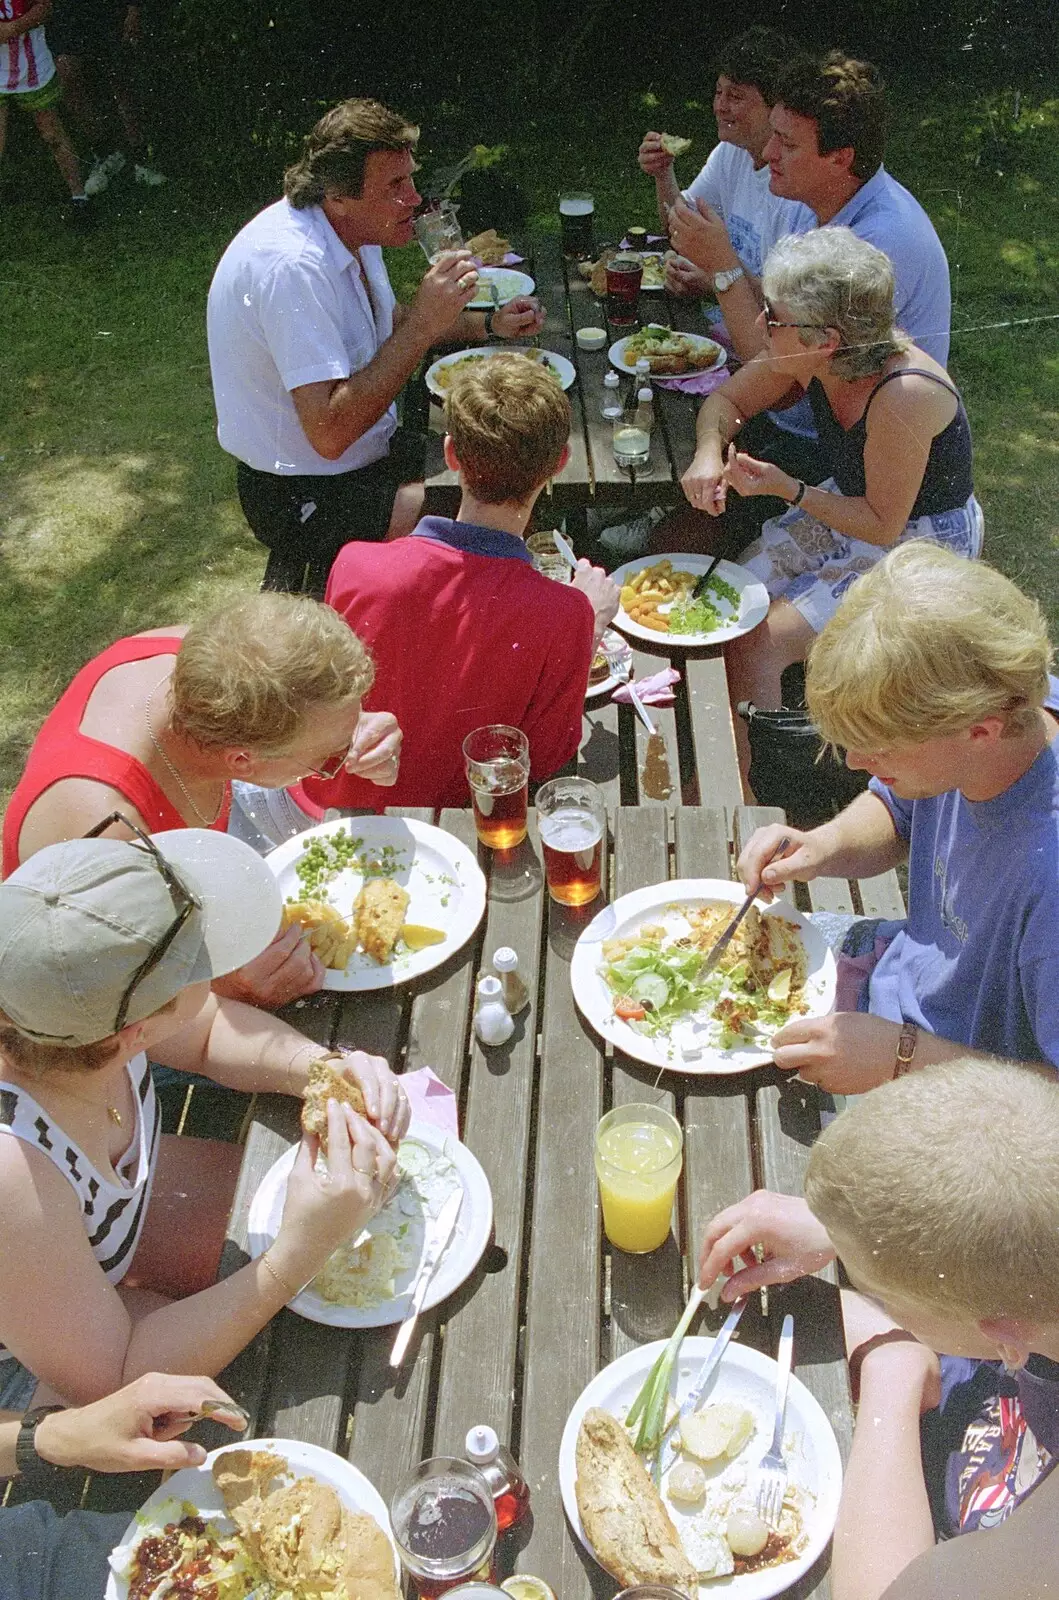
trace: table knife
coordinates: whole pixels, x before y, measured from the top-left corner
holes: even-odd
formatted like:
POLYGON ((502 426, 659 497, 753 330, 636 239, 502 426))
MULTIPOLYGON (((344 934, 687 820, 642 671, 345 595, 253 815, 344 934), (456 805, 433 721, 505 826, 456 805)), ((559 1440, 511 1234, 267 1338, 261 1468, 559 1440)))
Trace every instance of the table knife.
MULTIPOLYGON (((716 967, 761 888, 760 879, 757 887, 747 896, 733 920, 711 948, 699 970, 696 981, 700 982, 713 971, 716 967)), ((784 852, 791 842, 789 836, 783 836, 772 853, 762 865, 762 870, 784 852)))
POLYGON ((712 559, 708 567, 693 586, 691 593, 692 600, 698 599, 706 593, 711 578, 723 557, 716 555, 712 559))
POLYGON ((572 571, 577 572, 577 558, 571 545, 558 530, 553 530, 553 538, 556 546, 570 567, 572 571))
POLYGON ((409 1311, 401 1324, 391 1352, 389 1363, 394 1368, 399 1367, 407 1350, 413 1330, 423 1305, 430 1282, 455 1229, 463 1199, 463 1190, 461 1186, 445 1201, 438 1216, 414 1283, 409 1311))
POLYGON ((722 1357, 747 1303, 747 1297, 735 1302, 720 1330, 715 1337, 710 1351, 703 1364, 691 1389, 681 1405, 678 1413, 670 1427, 660 1450, 659 1463, 660 1476, 666 1472, 679 1451, 678 1432, 681 1421, 698 1409, 707 1386, 722 1357))

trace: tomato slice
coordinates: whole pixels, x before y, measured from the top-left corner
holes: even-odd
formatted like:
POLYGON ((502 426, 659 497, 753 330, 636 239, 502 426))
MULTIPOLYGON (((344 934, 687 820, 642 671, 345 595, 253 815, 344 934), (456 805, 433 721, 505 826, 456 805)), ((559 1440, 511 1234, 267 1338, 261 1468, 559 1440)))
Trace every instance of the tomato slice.
POLYGON ((615 1014, 619 1019, 628 1021, 645 1019, 647 1014, 644 1005, 638 1001, 626 997, 622 997, 616 1001, 614 1009, 615 1014))

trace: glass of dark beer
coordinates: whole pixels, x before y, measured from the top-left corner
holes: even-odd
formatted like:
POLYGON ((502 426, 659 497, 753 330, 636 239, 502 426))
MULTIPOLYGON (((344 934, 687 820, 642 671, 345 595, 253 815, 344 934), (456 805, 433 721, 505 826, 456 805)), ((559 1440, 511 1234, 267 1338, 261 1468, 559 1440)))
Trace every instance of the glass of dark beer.
POLYGON ((546 879, 550 895, 559 904, 582 907, 600 894, 606 830, 606 813, 603 793, 593 782, 576 777, 551 779, 538 790, 536 804, 546 879))
POLYGON ((465 738, 462 747, 471 795, 476 832, 480 842, 493 849, 511 849, 526 837, 530 762, 528 740, 520 729, 505 725, 490 725, 475 730, 465 738))
POLYGON ((565 192, 559 198, 559 209, 563 252, 567 258, 579 260, 591 259, 593 252, 593 228, 594 200, 590 194, 577 192, 565 192))
POLYGON ((464 1460, 439 1456, 420 1463, 391 1500, 391 1524, 401 1562, 421 1600, 434 1600, 446 1591, 473 1578, 488 1582, 493 1576, 493 1555, 497 1534, 497 1522, 490 1487, 480 1472, 464 1460))
POLYGON ((638 302, 643 274, 643 262, 641 256, 631 253, 618 253, 606 263, 607 317, 612 327, 623 328, 634 327, 637 321, 638 302))

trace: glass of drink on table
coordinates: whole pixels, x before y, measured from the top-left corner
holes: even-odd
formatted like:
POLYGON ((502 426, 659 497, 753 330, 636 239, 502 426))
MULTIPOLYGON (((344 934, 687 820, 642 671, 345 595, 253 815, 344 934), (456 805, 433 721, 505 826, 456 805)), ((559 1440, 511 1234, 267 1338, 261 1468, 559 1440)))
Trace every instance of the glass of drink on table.
POLYGON ((562 905, 581 906, 593 901, 600 892, 606 830, 606 815, 603 793, 593 782, 576 777, 552 779, 539 788, 535 801, 547 884, 551 897, 562 905))
POLYGON ((422 1600, 434 1600, 438 1595, 472 1579, 490 1582, 498 1527, 491 1491, 485 1477, 465 1460, 439 1456, 420 1463, 395 1494, 390 1506, 391 1526, 403 1566, 422 1600))
POLYGON ((619 252, 606 263, 607 319, 613 328, 629 328, 636 325, 639 295, 643 276, 643 261, 641 256, 630 252, 619 252))
POLYGON ((593 252, 593 230, 594 202, 591 194, 580 192, 564 192, 559 198, 559 207, 563 253, 569 258, 580 260, 591 259, 593 252))
POLYGON ((645 1253, 661 1247, 669 1236, 675 1189, 682 1167, 682 1131, 676 1119, 662 1108, 647 1104, 632 1104, 612 1109, 599 1122, 596 1135, 595 1160, 606 1236, 614 1247, 630 1253, 645 1253))
POLYGON ((526 837, 530 762, 528 740, 520 729, 505 725, 490 725, 475 730, 466 737, 462 747, 471 794, 475 825, 479 840, 492 849, 511 849, 526 837))
POLYGON ((572 580, 572 572, 565 558, 555 543, 555 530, 533 532, 526 540, 526 548, 532 558, 534 567, 544 575, 558 582, 566 583, 572 580))

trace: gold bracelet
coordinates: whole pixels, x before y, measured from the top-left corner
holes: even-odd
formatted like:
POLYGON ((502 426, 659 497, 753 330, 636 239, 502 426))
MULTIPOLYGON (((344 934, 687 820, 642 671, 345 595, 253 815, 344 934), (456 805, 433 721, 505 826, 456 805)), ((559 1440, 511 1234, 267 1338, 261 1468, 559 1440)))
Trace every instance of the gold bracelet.
MULTIPOLYGON (((316 1041, 306 1040, 295 1051, 289 1059, 286 1066, 286 1092, 297 1098, 303 1097, 293 1084, 292 1073, 293 1066, 306 1049, 311 1049, 317 1052, 321 1052, 321 1046, 316 1041)), ((328 1052, 324 1052, 313 1057, 313 1059, 323 1059, 328 1052)))
POLYGON ((278 1272, 269 1259, 269 1253, 267 1249, 259 1258, 269 1274, 284 1292, 287 1300, 294 1299, 301 1289, 292 1289, 278 1272))

